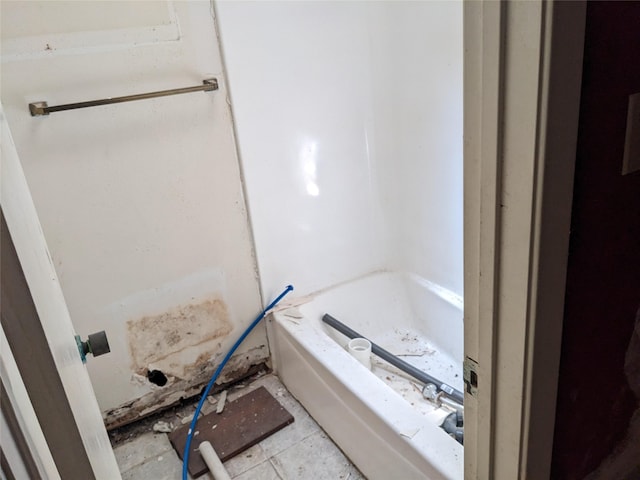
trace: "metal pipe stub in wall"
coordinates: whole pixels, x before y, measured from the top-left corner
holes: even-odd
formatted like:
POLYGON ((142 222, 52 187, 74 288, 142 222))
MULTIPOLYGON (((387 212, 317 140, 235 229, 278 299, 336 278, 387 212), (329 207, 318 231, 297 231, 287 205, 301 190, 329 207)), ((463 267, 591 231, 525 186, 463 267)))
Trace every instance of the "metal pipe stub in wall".
POLYGON ((110 348, 105 331, 101 331, 88 335, 87 341, 82 341, 80 336, 76 335, 75 337, 79 352, 83 363, 86 363, 86 355, 91 354, 96 357, 110 352, 110 348))

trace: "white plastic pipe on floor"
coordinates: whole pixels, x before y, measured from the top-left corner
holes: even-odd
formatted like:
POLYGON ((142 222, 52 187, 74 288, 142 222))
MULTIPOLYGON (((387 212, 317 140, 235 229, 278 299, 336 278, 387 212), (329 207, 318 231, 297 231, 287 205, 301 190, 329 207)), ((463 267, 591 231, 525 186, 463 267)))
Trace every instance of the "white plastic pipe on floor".
POLYGON ((205 441, 200 444, 199 449, 200 453, 202 456, 212 475, 215 480, 231 480, 231 478, 217 455, 210 442, 205 441))

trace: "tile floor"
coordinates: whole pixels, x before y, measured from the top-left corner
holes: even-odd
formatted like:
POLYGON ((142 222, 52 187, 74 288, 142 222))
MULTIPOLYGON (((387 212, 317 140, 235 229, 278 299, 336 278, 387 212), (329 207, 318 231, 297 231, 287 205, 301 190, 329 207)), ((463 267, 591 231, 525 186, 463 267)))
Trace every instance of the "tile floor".
MULTIPOLYGON (((365 478, 286 389, 275 375, 267 374, 240 388, 233 388, 228 391, 228 402, 262 385, 296 418, 293 423, 237 456, 224 463, 232 479, 243 480, 366 480, 365 478)), ((124 480, 181 480, 182 465, 166 434, 153 432, 150 424, 130 438, 116 442, 113 449, 124 480)), ((196 405, 184 407, 183 413, 192 414, 196 405)), ((213 479, 208 473, 198 478, 205 480, 213 479)), ((180 426, 180 420, 177 416, 175 424, 180 426)), ((209 410, 215 409, 215 405, 210 405, 209 410)))

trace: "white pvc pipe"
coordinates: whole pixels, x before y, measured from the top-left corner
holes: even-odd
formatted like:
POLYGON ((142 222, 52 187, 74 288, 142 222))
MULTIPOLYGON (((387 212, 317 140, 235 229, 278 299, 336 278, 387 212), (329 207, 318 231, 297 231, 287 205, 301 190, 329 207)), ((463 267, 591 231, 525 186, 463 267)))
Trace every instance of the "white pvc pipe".
POLYGON ((210 442, 205 441, 200 444, 199 449, 200 453, 209 469, 214 479, 215 480, 231 480, 231 478, 217 455, 210 442))
POLYGON ((371 370, 371 357, 372 345, 370 341, 364 338, 353 338, 348 342, 347 349, 349 353, 368 369, 371 370))

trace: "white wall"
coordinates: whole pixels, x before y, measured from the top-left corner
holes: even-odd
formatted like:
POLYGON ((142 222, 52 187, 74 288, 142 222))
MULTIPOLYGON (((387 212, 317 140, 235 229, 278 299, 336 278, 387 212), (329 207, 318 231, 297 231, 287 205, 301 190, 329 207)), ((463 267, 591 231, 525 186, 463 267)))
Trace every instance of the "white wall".
POLYGON ((254 229, 264 295, 271 295, 283 285, 293 283, 299 292, 311 291, 385 265, 380 211, 371 207, 377 203, 375 170, 370 168, 367 137, 373 134, 372 95, 368 51, 367 26, 364 3, 348 2, 338 5, 322 2, 222 2, 217 4, 221 34, 254 229))
MULTIPOLYGON (((261 303, 222 67, 209 2, 2 2, 2 100, 76 331, 83 336, 106 329, 113 352, 87 363, 101 408, 111 412, 110 422, 123 418, 131 408, 116 408, 131 402, 136 413, 180 398, 193 384, 204 380, 203 370, 258 313, 261 303), (29 116, 28 102, 46 100, 51 105, 201 84, 204 77, 218 77, 221 90, 59 113, 37 118, 29 116), (160 389, 143 377, 147 368, 158 368, 169 376, 170 384, 160 389)), ((241 349, 253 363, 268 357, 265 331, 260 327, 241 349)))
POLYGON ((373 7, 372 23, 376 26, 371 38, 373 76, 378 80, 375 94, 376 118, 377 163, 380 169, 380 187, 386 216, 389 220, 391 235, 391 263, 397 268, 415 273, 460 295, 463 291, 463 217, 462 60, 462 2, 381 2, 373 7))
POLYGON ((300 293, 313 291, 380 268, 410 270, 456 293, 462 295, 462 5, 458 2, 215 2, 255 235, 263 290, 270 295, 291 281, 300 293))

